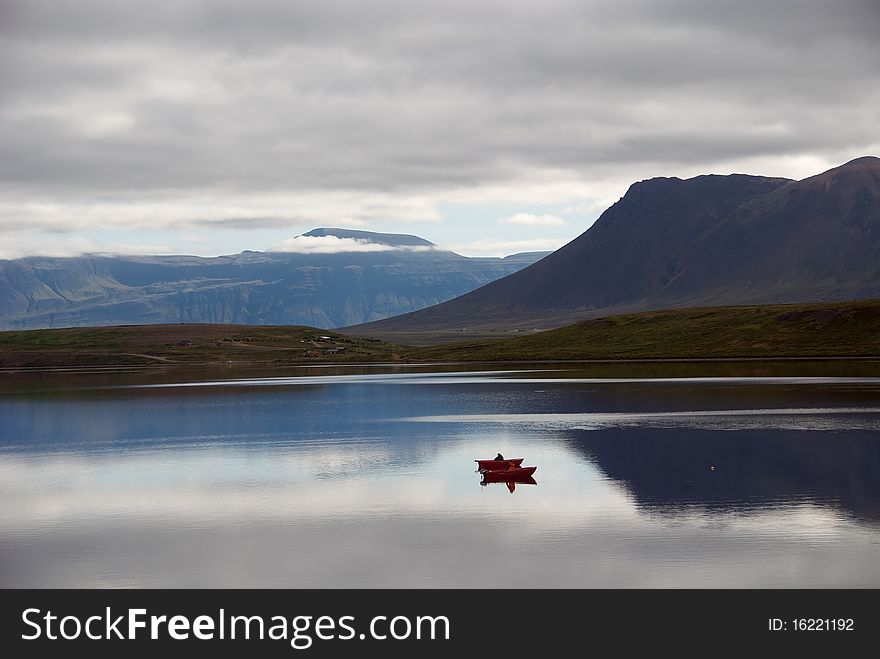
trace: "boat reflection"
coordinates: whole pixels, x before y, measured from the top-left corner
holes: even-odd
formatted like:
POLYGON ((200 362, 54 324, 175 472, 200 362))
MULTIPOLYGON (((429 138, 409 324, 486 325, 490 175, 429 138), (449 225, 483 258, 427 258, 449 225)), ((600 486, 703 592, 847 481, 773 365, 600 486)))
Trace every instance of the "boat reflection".
POLYGON ((517 484, 522 485, 536 485, 537 483, 531 475, 520 476, 507 474, 503 472, 483 472, 480 486, 486 486, 490 484, 505 484, 510 492, 514 492, 517 484))

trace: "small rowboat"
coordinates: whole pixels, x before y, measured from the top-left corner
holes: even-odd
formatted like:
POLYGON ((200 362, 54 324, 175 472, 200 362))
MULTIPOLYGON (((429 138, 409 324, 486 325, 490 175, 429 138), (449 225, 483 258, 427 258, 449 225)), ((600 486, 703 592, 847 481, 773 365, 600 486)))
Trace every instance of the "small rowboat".
POLYGON ((484 482, 514 482, 523 481, 531 478, 537 469, 536 465, 531 467, 519 467, 501 471, 483 471, 482 474, 484 482))
POLYGON ((474 460, 477 462, 479 471, 490 471, 507 470, 512 467, 520 467, 524 459, 522 458, 515 458, 508 460, 496 460, 492 459, 488 460, 474 460))

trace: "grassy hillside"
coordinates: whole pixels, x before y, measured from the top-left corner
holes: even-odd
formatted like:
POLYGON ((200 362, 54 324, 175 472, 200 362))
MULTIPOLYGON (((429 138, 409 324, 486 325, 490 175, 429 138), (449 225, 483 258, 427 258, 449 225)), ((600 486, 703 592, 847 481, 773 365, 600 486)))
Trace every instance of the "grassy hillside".
POLYGON ((423 348, 417 352, 422 359, 476 361, 680 358, 793 357, 835 357, 880 356, 880 300, 858 302, 704 308, 671 310, 620 315, 585 321, 562 328, 499 341, 478 341, 423 348))
POLYGON ((304 363, 393 361, 399 358, 390 345, 366 339, 348 337, 332 331, 298 326, 258 326, 199 324, 176 324, 16 331, 0 332, 0 367, 46 367, 76 365, 118 365, 236 363, 304 363))
POLYGON ((346 336, 333 331, 294 326, 252 326, 197 324, 155 325, 0 332, 0 368, 107 365, 246 363, 259 364, 392 362, 396 361, 540 361, 562 360, 755 358, 778 357, 880 357, 880 300, 852 302, 683 309, 620 315, 586 321, 558 329, 507 339, 473 341, 428 347, 398 346, 380 341, 346 336))

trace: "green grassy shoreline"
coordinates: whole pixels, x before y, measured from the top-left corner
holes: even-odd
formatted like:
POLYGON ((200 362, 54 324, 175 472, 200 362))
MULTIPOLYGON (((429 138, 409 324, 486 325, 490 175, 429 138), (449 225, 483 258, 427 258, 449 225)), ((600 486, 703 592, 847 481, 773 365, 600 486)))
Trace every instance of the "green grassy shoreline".
POLYGON ((472 341, 426 347, 402 346, 308 327, 189 324, 31 330, 0 332, 0 368, 35 368, 109 366, 244 364, 263 365, 452 362, 620 361, 857 358, 880 358, 880 299, 854 302, 679 309, 619 315, 585 321, 557 329, 513 338, 472 341))
POLYGON ((475 361, 498 360, 527 361, 675 359, 809 358, 824 357, 833 358, 880 357, 880 300, 857 302, 678 309, 619 315, 585 321, 557 329, 504 340, 467 342, 422 348, 419 353, 426 359, 475 361))

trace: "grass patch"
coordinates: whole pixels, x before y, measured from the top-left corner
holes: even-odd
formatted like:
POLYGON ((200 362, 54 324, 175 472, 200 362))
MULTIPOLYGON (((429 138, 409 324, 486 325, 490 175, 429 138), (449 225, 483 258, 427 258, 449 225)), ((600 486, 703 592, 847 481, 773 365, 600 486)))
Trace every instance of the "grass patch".
POLYGON ((880 300, 800 305, 772 305, 684 309, 627 314, 585 321, 561 328, 510 339, 470 342, 422 348, 417 353, 424 359, 478 361, 521 361, 660 358, 683 359, 784 357, 880 357, 880 300))
POLYGON ((0 368, 138 364, 196 364, 231 363, 280 364, 445 361, 527 361, 840 357, 880 357, 880 300, 854 302, 705 308, 645 312, 588 320, 557 329, 512 338, 470 341, 426 347, 399 346, 372 339, 352 337, 332 331, 299 326, 259 326, 190 324, 58 329, 0 332, 0 368))

